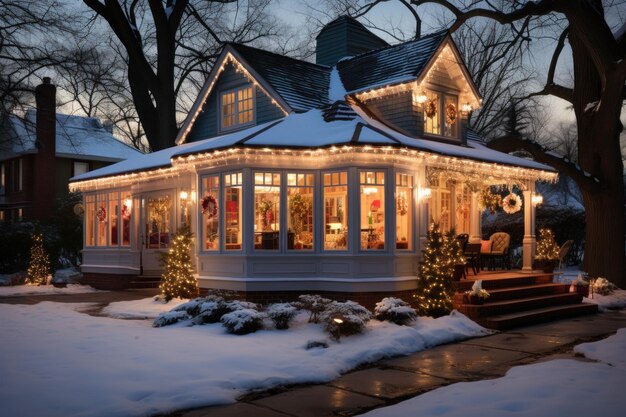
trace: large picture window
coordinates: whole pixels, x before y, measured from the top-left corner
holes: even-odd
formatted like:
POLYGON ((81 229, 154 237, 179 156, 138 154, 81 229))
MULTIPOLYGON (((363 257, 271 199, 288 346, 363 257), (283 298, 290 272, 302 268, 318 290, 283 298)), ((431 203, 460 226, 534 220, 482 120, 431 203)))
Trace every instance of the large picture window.
POLYGON ((254 206, 255 210, 254 233, 254 248, 265 250, 279 250, 280 244, 280 173, 272 172, 254 172, 254 206))
POLYGON ((424 132, 430 134, 439 135, 447 137, 458 137, 458 100, 457 96, 434 91, 427 91, 426 92, 427 101, 424 104, 424 132))
POLYGON ((348 202, 347 198, 348 188, 347 171, 337 171, 339 172, 323 173, 323 180, 324 220, 324 250, 348 250, 348 202))
POLYGON ((314 175, 301 173, 287 173, 287 185, 288 207, 287 213, 288 233, 288 250, 313 250, 314 224, 314 175))
POLYGON ((361 228, 360 239, 360 248, 363 250, 385 250, 385 172, 381 171, 362 171, 359 173, 360 185, 360 224, 361 228))
POLYGON ((221 94, 221 129, 226 130, 233 129, 254 123, 254 90, 252 86, 246 86, 237 89, 226 91, 221 94))
POLYGON ((396 220, 396 249, 412 250, 412 242, 413 194, 413 176, 408 174, 396 173, 396 188, 395 192, 396 220))
POLYGON ((223 178, 224 184, 224 246, 225 250, 242 250, 242 203, 243 199, 242 188, 243 183, 241 172, 225 174, 223 178))
POLYGON ((206 176, 202 180, 202 190, 201 209, 203 238, 203 249, 209 251, 215 251, 219 249, 220 240, 219 237, 219 214, 221 206, 220 201, 220 175, 206 176))
POLYGON ((132 207, 132 198, 129 192, 110 192, 106 194, 91 194, 85 196, 85 245, 90 246, 109 247, 130 246, 130 238, 132 207))

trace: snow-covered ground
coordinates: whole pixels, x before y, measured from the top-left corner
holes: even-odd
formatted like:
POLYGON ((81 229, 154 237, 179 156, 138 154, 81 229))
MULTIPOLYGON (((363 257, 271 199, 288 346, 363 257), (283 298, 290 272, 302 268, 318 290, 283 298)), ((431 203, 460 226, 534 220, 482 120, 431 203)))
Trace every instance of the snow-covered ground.
POLYGON ((626 329, 620 329, 617 334, 601 341, 576 346, 575 350, 598 363, 562 359, 511 368, 504 377, 496 379, 455 384, 432 391, 392 406, 378 409, 363 415, 369 417, 390 417, 418 415, 448 417, 457 416, 461 417, 472 416, 491 417, 516 416, 551 417, 555 416, 584 417, 592 415, 600 415, 604 417, 622 417, 626 409, 626 398, 623 394, 623 388, 626 381, 626 360, 623 355, 626 350, 626 329))
POLYGON ((13 296, 36 295, 48 295, 71 294, 75 294, 99 292, 101 291, 87 285, 73 284, 69 284, 64 288, 58 288, 51 285, 36 286, 24 285, 20 285, 5 287, 0 287, 0 297, 13 296))
POLYGON ((111 303, 102 309, 102 313, 112 318, 133 319, 155 319, 160 313, 168 311, 189 300, 179 299, 174 299, 167 303, 164 302, 151 297, 139 300, 115 302, 111 303))
MULTIPOLYGON (((0 315, 3 319, 0 329, 0 402, 3 416, 141 416, 172 411, 177 409, 232 402, 244 392, 287 384, 328 381, 361 364, 390 356, 406 354, 440 344, 483 335, 489 332, 458 313, 437 319, 421 318, 413 326, 402 326, 374 320, 368 323, 365 334, 342 338, 340 343, 330 341, 322 326, 306 323, 307 314, 300 314, 289 330, 265 330, 245 336, 228 335, 220 324, 189 327, 178 325, 153 329, 151 320, 123 320, 107 317, 95 317, 77 312, 87 305, 43 302, 32 306, 0 304, 0 315), (328 348, 304 349, 309 341, 326 341, 328 348)), ((147 299, 113 306, 109 312, 119 316, 121 310, 132 311, 153 316, 164 307, 147 299)))
MULTIPOLYGON (((626 308, 626 290, 619 289, 608 295, 590 294, 590 298, 584 297, 582 302, 589 303, 599 304, 598 305, 600 311, 606 311, 610 309, 622 309, 626 308)), ((559 274, 555 276, 555 282, 565 283, 569 284, 576 279, 581 272, 576 265, 575 267, 570 267, 557 271, 559 274)))

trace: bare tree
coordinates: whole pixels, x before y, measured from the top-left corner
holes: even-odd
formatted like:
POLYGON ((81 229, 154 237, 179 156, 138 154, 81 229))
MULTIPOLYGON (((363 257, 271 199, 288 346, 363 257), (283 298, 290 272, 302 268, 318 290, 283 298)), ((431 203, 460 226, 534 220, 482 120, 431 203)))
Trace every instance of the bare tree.
POLYGON ((257 42, 278 35, 280 31, 271 15, 267 10, 271 0, 252 0, 235 2, 231 0, 166 0, 109 0, 102 2, 98 0, 84 0, 85 4, 106 21, 121 46, 127 61, 127 78, 135 109, 152 150, 159 150, 173 145, 178 129, 177 116, 189 108, 196 96, 188 91, 197 92, 213 64, 221 46, 226 40, 244 43, 257 42))

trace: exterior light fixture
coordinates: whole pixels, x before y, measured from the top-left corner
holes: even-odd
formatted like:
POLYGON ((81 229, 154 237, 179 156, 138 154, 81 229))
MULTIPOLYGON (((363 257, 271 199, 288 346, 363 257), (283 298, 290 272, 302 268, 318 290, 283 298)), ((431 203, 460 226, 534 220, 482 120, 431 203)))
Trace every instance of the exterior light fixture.
POLYGON ((472 105, 469 103, 463 103, 461 106, 461 111, 466 114, 472 111, 473 109, 472 105))
POLYGON ((544 199, 542 195, 537 193, 533 193, 532 200, 532 204, 533 206, 537 206, 542 204, 544 199))
POLYGON ((413 100, 414 104, 418 104, 420 105, 425 103, 428 99, 428 98, 424 90, 422 90, 418 93, 414 91, 413 94, 413 100))
POLYGON ((343 324, 343 320, 340 318, 333 318, 333 321, 337 324, 339 324, 337 325, 343 324))
POLYGON ((419 201, 426 200, 430 198, 432 194, 432 192, 431 188, 425 187, 418 189, 418 199, 419 201))
POLYGON ((180 194, 180 199, 183 200, 187 200, 188 196, 188 192, 186 191, 181 191, 180 194))

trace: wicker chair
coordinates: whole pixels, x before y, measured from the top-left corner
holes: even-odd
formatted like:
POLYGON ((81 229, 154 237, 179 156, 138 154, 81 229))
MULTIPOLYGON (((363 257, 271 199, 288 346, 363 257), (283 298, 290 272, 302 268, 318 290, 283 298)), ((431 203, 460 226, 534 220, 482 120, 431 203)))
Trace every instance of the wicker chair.
POLYGON ((500 259, 503 268, 511 269, 509 252, 510 240, 510 234, 503 232, 496 232, 490 236, 489 240, 491 243, 491 250, 488 252, 482 252, 481 257, 487 262, 489 270, 495 270, 496 266, 496 261, 500 259))
POLYGON ((573 240, 568 240, 560 247, 559 252, 559 270, 564 265, 566 256, 567 256, 571 249, 573 245, 573 240))

